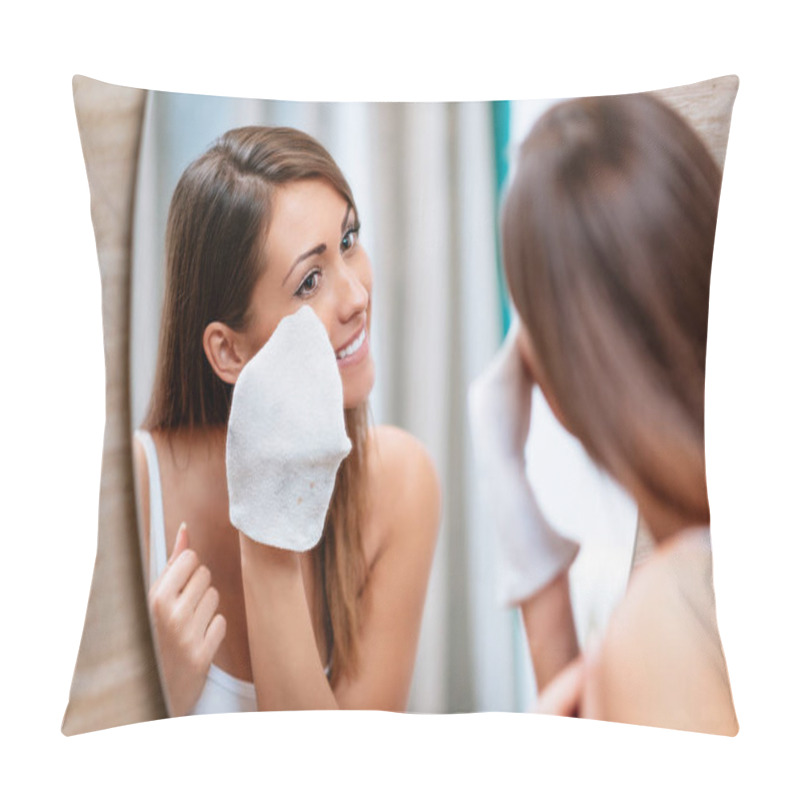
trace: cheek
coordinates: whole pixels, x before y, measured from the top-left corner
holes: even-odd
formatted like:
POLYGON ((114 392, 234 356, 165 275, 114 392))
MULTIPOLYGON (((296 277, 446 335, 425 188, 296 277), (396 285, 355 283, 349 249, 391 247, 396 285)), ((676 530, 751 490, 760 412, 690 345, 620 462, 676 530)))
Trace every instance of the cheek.
POLYGON ((277 301, 278 293, 267 275, 263 275, 255 287, 246 316, 246 327, 243 332, 249 357, 254 356, 271 337, 283 317, 292 312, 286 305, 277 301))
POLYGON ((321 293, 316 296, 306 303, 314 312, 322 323, 329 337, 333 342, 333 333, 336 327, 337 321, 336 305, 335 298, 327 293, 321 293))
POLYGON ((353 408, 367 401, 375 381, 375 371, 374 362, 371 355, 354 374, 343 375, 343 398, 345 410, 353 408))
POLYGON ((265 325, 262 321, 257 324, 253 324, 247 329, 245 341, 246 343, 246 360, 248 361, 259 352, 259 351, 266 343, 272 335, 276 326, 265 325))
POLYGON ((373 281, 373 274, 370 260, 366 252, 362 252, 355 267, 355 270, 359 280, 364 287, 371 298, 373 281))
POLYGON ((369 297, 367 308, 367 321, 368 329, 371 330, 372 299, 373 281, 373 275, 370 261, 365 253, 362 266, 360 264, 359 276, 359 280, 366 290, 369 297))

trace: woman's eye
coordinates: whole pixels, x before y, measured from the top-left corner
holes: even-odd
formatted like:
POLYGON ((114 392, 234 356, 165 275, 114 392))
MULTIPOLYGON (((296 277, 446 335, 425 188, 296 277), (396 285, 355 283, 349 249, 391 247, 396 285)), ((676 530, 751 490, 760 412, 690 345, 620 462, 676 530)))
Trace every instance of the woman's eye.
POLYGON ((344 252, 351 249, 356 245, 358 238, 358 227, 354 227, 346 232, 341 242, 341 247, 344 252))
POLYGON ((315 270, 307 275, 297 290, 295 295, 302 297, 312 294, 317 288, 319 281, 319 271, 315 270))

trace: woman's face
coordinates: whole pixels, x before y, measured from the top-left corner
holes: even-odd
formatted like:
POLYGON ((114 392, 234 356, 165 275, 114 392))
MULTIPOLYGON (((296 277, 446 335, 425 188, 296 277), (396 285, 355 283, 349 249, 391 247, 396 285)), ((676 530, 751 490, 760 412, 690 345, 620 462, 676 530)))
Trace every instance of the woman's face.
POLYGON ((256 354, 271 335, 282 318, 295 312, 304 304, 310 305, 325 327, 336 355, 343 386, 344 408, 352 408, 366 400, 374 382, 374 367, 369 340, 371 308, 372 273, 369 258, 360 243, 355 212, 346 199, 326 181, 314 179, 294 182, 278 187, 272 198, 272 217, 264 251, 266 268, 256 284, 249 308, 249 325, 244 333, 248 359, 256 354))

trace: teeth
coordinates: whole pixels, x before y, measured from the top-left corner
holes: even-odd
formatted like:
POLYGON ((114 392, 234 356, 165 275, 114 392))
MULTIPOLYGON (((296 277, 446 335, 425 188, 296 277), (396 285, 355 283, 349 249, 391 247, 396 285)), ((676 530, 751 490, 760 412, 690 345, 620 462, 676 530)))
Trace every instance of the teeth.
POLYGON ((343 359, 357 351, 362 345, 366 337, 366 328, 364 328, 359 336, 347 347, 341 350, 336 353, 338 359, 343 359))

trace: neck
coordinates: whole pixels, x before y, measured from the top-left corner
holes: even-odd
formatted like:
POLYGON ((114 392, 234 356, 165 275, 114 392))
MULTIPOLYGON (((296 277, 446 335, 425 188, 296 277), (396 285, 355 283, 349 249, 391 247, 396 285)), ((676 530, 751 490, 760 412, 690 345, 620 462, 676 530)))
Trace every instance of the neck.
POLYGON ((709 522, 708 516, 702 516, 698 514, 690 514, 683 512, 668 504, 657 501, 652 498, 645 498, 639 497, 637 502, 641 516, 648 529, 658 544, 662 543, 681 531, 700 526, 707 526, 709 522))

